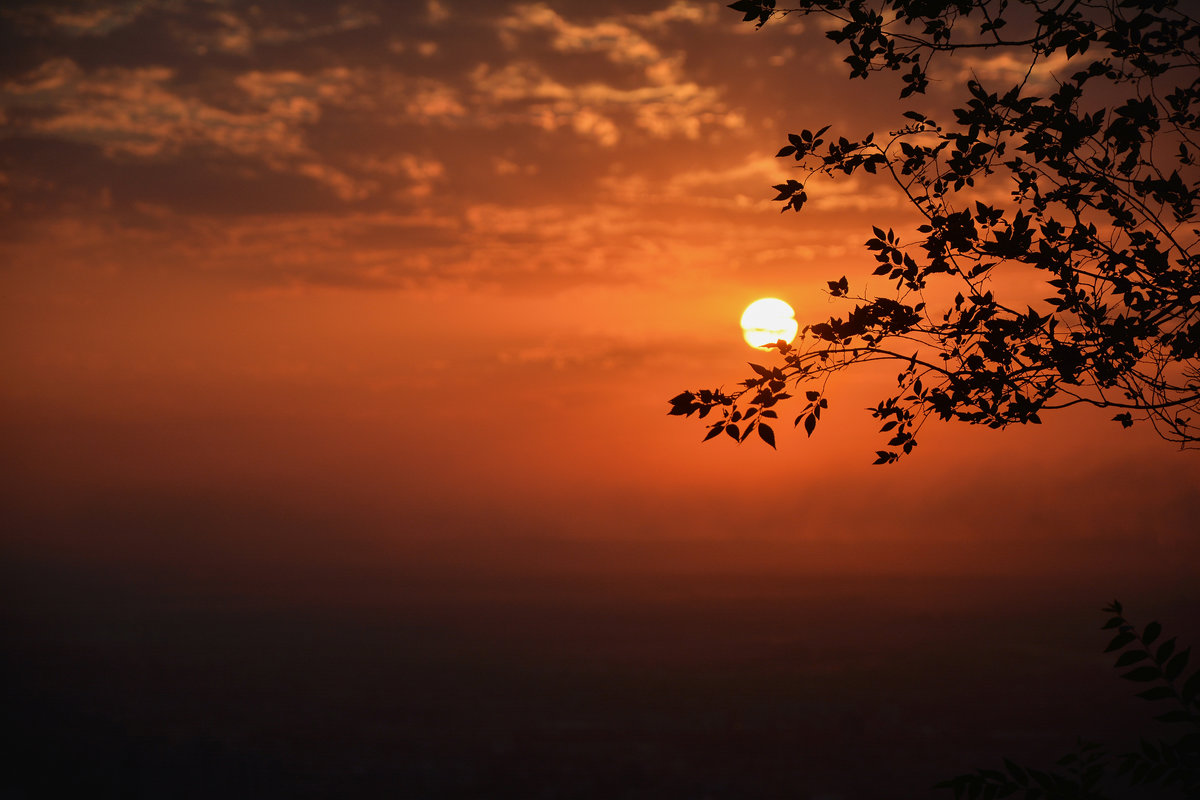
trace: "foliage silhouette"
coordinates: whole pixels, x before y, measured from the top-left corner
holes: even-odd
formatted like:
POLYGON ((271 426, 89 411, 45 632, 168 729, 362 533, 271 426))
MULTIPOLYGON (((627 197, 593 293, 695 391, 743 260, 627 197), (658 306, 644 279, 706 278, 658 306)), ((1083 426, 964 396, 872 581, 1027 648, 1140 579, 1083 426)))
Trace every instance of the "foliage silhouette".
POLYGON ((1190 648, 1178 649, 1176 638, 1161 639, 1162 626, 1150 621, 1140 632, 1123 615, 1122 605, 1116 601, 1102 610, 1111 616, 1103 627, 1116 631, 1104 652, 1118 654, 1114 665, 1123 678, 1145 686, 1136 696, 1151 702, 1168 702, 1169 709, 1159 708, 1154 720, 1187 727, 1184 733, 1172 740, 1141 740, 1135 749, 1122 753, 1112 753, 1098 743, 1080 742, 1076 749, 1058 760, 1055 768, 1042 770, 1003 759, 1003 769, 982 769, 938 783, 935 788, 952 789, 956 799, 1022 797, 1028 800, 1096 800, 1117 796, 1110 792, 1138 791, 1140 797, 1200 797, 1200 670, 1196 670, 1185 680, 1180 680, 1190 658, 1190 648))
POLYGON ((875 226, 864 247, 873 255, 875 283, 886 282, 888 297, 853 289, 847 276, 828 282, 828 294, 856 304, 843 315, 804 326, 795 344, 776 343, 780 364, 761 366, 735 390, 684 391, 670 400, 670 415, 711 417, 705 441, 724 433, 740 442, 755 430, 773 448, 777 405, 802 389, 806 399, 794 421, 812 435, 827 405, 825 384, 836 372, 875 361, 897 362, 897 389, 870 410, 889 439, 874 463, 891 463, 917 445, 916 435, 929 417, 997 427, 1038 422, 1049 411, 1082 404, 1111 409, 1123 428, 1147 420, 1163 438, 1188 448, 1200 441, 1200 231, 1196 231, 1200 180, 1200 23, 1175 0, 795 0, 795 8, 778 9, 774 0, 737 0, 729 6, 760 27, 779 15, 820 15, 834 24, 825 36, 846 50, 851 80, 881 70, 901 73, 900 97, 918 101, 947 55, 1020 61, 1019 79, 996 88, 971 77, 960 106, 935 118, 919 110, 907 110, 897 131, 853 139, 830 134, 828 126, 791 135, 777 156, 793 162, 799 176, 774 187, 784 210, 801 211, 820 180, 863 174, 892 181, 923 220, 911 238, 875 226), (999 287, 999 277, 1046 287, 1035 295, 999 287))

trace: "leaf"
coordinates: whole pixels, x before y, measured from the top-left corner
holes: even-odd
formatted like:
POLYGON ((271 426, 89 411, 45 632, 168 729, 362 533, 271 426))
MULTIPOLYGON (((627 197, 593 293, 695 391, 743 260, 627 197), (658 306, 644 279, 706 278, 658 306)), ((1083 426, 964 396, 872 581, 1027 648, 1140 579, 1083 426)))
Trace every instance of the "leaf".
POLYGON ((1151 666, 1141 666, 1121 675, 1125 679, 1138 682, 1146 682, 1158 679, 1163 674, 1157 667, 1151 666))
POLYGON ((804 419, 804 425, 807 435, 811 436, 815 429, 817 422, 815 415, 811 414, 804 419))
POLYGON ((1023 786, 1028 784, 1029 779, 1025 772, 1021 767, 1005 757, 1003 762, 1007 771, 1017 783, 1023 786))
POLYGON ((1157 686, 1150 689, 1137 693, 1136 696, 1145 700, 1151 701, 1174 698, 1175 694, 1169 687, 1163 686, 1157 686))
POLYGON ((1149 653, 1143 650, 1131 650, 1125 652, 1119 657, 1115 663, 1115 668, 1122 668, 1136 663, 1149 657, 1149 653))
POLYGON ((1130 631, 1123 631, 1113 638, 1103 652, 1111 652, 1122 648, 1136 639, 1135 634, 1130 631))
POLYGON ((806 391, 806 399, 811 402, 816 401, 820 397, 820 393, 816 391, 806 391))
POLYGON ((758 426, 758 433, 761 439, 774 449, 775 447, 775 436, 773 430, 767 425, 760 423, 758 426))
POLYGON ((1180 693, 1185 703, 1190 703, 1194 701, 1200 693, 1200 670, 1196 670, 1184 683, 1180 693))
POLYGON ((725 425, 718 423, 710 428, 708 433, 702 441, 707 441, 718 436, 722 431, 725 425))
POLYGON ((748 362, 750 367, 761 376, 769 378, 772 373, 772 369, 760 365, 748 362))
POLYGON ((1149 645, 1154 641, 1155 641, 1161 632, 1162 628, 1158 622, 1152 621, 1146 625, 1142 637, 1141 637, 1144 644, 1149 645))
POLYGON ((1167 664, 1163 669, 1163 674, 1166 680, 1173 681, 1182 673, 1188 663, 1190 652, 1190 648, 1175 655, 1167 664))

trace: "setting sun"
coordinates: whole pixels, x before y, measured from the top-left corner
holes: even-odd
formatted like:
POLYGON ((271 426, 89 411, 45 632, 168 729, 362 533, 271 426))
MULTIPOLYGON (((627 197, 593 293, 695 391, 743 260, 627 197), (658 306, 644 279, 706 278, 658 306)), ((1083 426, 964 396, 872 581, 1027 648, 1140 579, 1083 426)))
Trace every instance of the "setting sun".
POLYGON ((799 326, 794 317, 794 309, 784 301, 773 298, 763 298, 752 303, 745 310, 741 318, 744 339, 750 346, 760 349, 766 349, 766 345, 782 340, 790 343, 797 333, 799 326))

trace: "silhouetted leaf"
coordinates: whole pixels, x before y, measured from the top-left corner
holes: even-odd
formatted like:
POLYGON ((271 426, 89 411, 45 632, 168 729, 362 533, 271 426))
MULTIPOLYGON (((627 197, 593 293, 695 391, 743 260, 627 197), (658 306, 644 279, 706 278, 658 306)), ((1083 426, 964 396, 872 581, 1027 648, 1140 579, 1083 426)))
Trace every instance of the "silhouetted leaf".
POLYGON ((1136 639, 1135 633, 1128 631, 1123 631, 1115 636, 1103 652, 1111 652, 1120 649, 1136 639))
POLYGON ((774 431, 767 425, 759 423, 758 428, 758 433, 761 439, 773 448, 775 448, 775 438, 774 431))
POLYGON ((1186 680, 1181 689, 1180 694, 1185 703, 1191 703, 1200 697, 1200 671, 1199 669, 1186 680))
POLYGON ((771 369, 758 364, 750 363, 749 366, 761 376, 770 378, 772 374, 771 369))
POLYGON ((1183 671, 1188 663, 1190 652, 1190 648, 1175 655, 1162 670, 1166 680, 1171 681, 1175 680, 1183 671))
POLYGON ((1123 653, 1117 660, 1114 666, 1120 668, 1128 666, 1142 660, 1149 658, 1149 653, 1142 650, 1131 650, 1123 653))
POLYGON ((1161 625, 1157 622, 1152 621, 1146 625, 1142 637, 1143 644, 1149 645, 1155 641, 1161 632, 1161 625))
POLYGON ((1120 676, 1130 681, 1146 682, 1158 679, 1163 674, 1157 667, 1149 666, 1142 666, 1125 673, 1120 676))
POLYGON ((1012 779, 1022 786, 1027 786, 1029 779, 1024 770, 1018 765, 1006 758, 1003 761, 1005 767, 1012 779))

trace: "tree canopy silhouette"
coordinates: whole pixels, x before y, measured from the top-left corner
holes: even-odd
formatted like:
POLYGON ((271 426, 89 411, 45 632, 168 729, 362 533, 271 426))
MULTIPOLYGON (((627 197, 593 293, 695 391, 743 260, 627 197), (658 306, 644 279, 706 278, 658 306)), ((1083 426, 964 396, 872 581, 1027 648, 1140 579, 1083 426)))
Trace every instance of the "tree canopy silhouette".
POLYGON ((889 441, 874 463, 890 463, 913 449, 920 427, 930 418, 999 427, 1038 422, 1049 411, 1083 404, 1115 410, 1114 421, 1125 427, 1146 420, 1164 438, 1186 447, 1200 442, 1200 234, 1196 222, 1200 181, 1200 23, 1176 0, 795 0, 792 8, 777 8, 775 0, 739 0, 729 6, 760 28, 781 15, 817 15, 831 24, 826 37, 845 50, 851 80, 890 70, 900 77, 900 97, 913 106, 892 132, 848 138, 820 126, 791 135, 777 156, 794 163, 798 176, 774 187, 783 211, 801 211, 823 182, 861 173, 894 183, 923 221, 911 232, 873 227, 865 245, 875 278, 829 280, 828 293, 847 303, 843 315, 804 325, 795 343, 776 343, 776 364, 760 365, 734 390, 685 391, 670 400, 671 415, 709 417, 706 440, 724 433, 740 442, 755 432, 773 448, 780 403, 791 398, 800 409, 793 422, 812 434, 827 403, 826 384, 834 373, 871 362, 894 361, 900 369, 895 388, 871 410, 889 441), (996 85, 972 77, 957 107, 946 114, 918 108, 939 66, 967 55, 1020 64, 1019 78, 996 85), (1004 284, 1043 285, 1041 293, 1000 287, 1004 284))

